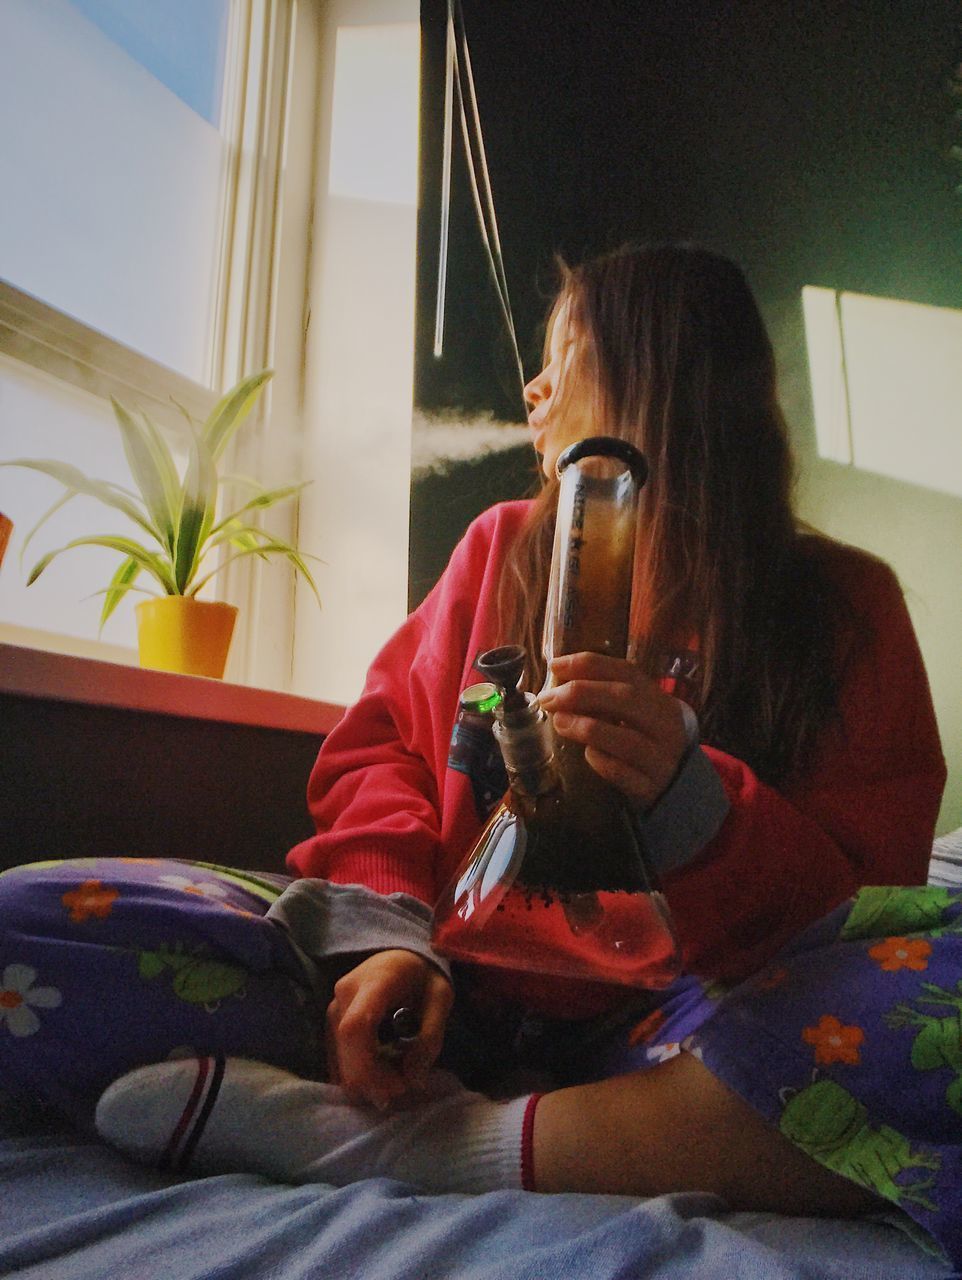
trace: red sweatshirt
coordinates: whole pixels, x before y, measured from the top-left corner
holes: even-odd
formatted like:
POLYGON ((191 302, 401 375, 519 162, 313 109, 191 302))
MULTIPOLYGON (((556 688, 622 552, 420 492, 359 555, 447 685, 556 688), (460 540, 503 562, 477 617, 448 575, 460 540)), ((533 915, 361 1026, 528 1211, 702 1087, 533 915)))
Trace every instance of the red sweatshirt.
MULTIPOLYGON (((666 875, 663 883, 689 971, 730 981, 756 970, 792 937, 864 884, 923 884, 946 773, 926 673, 902 594, 892 570, 865 552, 825 543, 830 571, 868 623, 873 640, 851 665, 841 696, 842 727, 825 732, 821 750, 808 773, 781 793, 762 782, 745 763, 708 745, 701 747, 720 777, 731 807, 719 831, 690 863, 666 875)), ((503 640, 495 631, 497 583, 505 554, 528 514, 528 502, 510 502, 492 507, 471 525, 432 592, 386 644, 371 666, 362 696, 325 740, 309 782, 308 800, 318 833, 289 852, 288 865, 294 874, 365 885, 382 893, 404 891, 432 905, 483 827, 468 776, 446 764, 461 689, 480 678, 471 666, 479 653, 503 640)), ((597 984, 515 975, 502 970, 483 976, 492 994, 507 992, 541 1013, 580 1017, 599 1011, 623 994, 597 984)))

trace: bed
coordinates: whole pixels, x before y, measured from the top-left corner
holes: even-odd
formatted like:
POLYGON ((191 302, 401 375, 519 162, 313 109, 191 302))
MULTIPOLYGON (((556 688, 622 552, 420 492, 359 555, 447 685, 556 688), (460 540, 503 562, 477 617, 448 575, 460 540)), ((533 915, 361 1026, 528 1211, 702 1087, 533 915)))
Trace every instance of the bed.
MULTIPOLYGON (((886 1217, 853 1222, 728 1213, 720 1200, 693 1194, 646 1199, 579 1195, 550 1196, 508 1191, 476 1196, 425 1196, 400 1183, 376 1178, 347 1188, 278 1185, 251 1174, 198 1178, 163 1175, 129 1163, 105 1147, 70 1130, 54 1115, 5 1098, 0 1083, 0 1275, 32 1280, 260 1280, 348 1279, 379 1280, 579 1280, 680 1280, 943 1280, 953 1274, 886 1217)), ((310 728, 261 730, 225 720, 95 705, 96 700, 9 689, 0 691, 0 805, 5 815, 0 867, 40 857, 131 852, 132 838, 138 851, 197 857, 197 849, 169 845, 213 828, 226 843, 219 851, 205 842, 204 856, 257 869, 280 869, 280 853, 304 834, 303 784, 321 734, 310 728), (143 767, 138 808, 154 817, 132 833, 130 801, 116 799, 117 776, 136 742, 140 756, 165 762, 163 786, 143 767), (282 790, 297 770, 298 802, 265 810, 263 789, 273 776, 282 790), (258 787, 237 787, 236 759, 245 758, 258 787), (176 812, 169 811, 173 768, 180 787, 176 812), (199 791, 195 778, 206 760, 210 785, 199 791), (211 827, 211 814, 222 805, 221 822, 211 827)), ((937 841, 932 864, 933 882, 962 884, 962 840, 937 841)))
POLYGON ((342 1189, 273 1185, 255 1176, 234 1175, 193 1180, 168 1177, 131 1165, 98 1144, 81 1140, 41 1115, 15 1115, 0 1105, 0 1275, 30 1280, 197 1280, 311 1280, 356 1277, 366 1280, 579 1280, 677 1280, 681 1277, 718 1280, 939 1280, 951 1274, 893 1226, 879 1222, 848 1223, 726 1213, 719 1202, 697 1194, 653 1199, 497 1192, 479 1196, 420 1196, 401 1184, 375 1179, 342 1189))

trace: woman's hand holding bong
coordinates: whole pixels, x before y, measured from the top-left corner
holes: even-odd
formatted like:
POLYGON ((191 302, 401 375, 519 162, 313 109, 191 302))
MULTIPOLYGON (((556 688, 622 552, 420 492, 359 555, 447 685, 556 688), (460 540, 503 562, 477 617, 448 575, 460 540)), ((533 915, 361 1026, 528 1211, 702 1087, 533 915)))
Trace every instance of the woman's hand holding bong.
POLYGON ((588 652, 555 657, 550 664, 554 687, 539 696, 539 703, 551 716, 558 736, 583 744, 587 761, 594 770, 642 809, 650 809, 665 791, 676 774, 688 744, 681 704, 629 661, 588 652))

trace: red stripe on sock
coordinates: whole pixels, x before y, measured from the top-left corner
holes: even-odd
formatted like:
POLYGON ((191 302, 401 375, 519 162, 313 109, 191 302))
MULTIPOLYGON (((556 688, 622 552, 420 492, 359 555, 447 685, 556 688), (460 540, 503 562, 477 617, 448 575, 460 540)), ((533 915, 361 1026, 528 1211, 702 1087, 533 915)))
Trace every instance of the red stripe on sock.
POLYGON ((212 1059, 207 1057, 197 1059, 197 1074, 192 1091, 159 1162, 160 1169, 168 1169, 174 1166, 177 1148, 185 1132, 188 1128, 198 1107, 210 1069, 212 1059))
POLYGON ((521 1184, 523 1190, 535 1191, 533 1147, 534 1116, 537 1105, 543 1094, 537 1093, 531 1095, 526 1106, 522 1126, 521 1149, 521 1184))
POLYGON ((188 1167, 198 1142, 203 1133, 219 1094, 226 1067, 226 1061, 223 1055, 218 1055, 213 1059, 214 1071, 200 1113, 184 1145, 178 1166, 179 1171, 188 1167))

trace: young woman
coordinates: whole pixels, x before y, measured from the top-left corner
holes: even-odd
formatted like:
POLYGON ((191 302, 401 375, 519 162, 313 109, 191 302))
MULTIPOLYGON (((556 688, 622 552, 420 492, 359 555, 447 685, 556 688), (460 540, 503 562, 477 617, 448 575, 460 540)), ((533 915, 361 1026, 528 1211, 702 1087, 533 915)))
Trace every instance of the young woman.
MULTIPOLYGON (((758 971, 805 927, 867 884, 922 884, 945 774, 927 681, 901 591, 891 570, 870 556, 802 530, 792 512, 790 456, 776 394, 773 354, 753 297, 736 265, 698 248, 670 245, 619 252, 568 273, 552 314, 545 368, 527 387, 531 425, 548 481, 535 503, 503 503, 474 522, 434 590, 373 664, 364 694, 326 743, 311 780, 310 798, 319 834, 289 855, 298 874, 403 892, 431 904, 475 839, 482 821, 470 778, 446 765, 459 690, 478 678, 471 666, 480 651, 511 639, 524 644, 532 660, 530 687, 541 687, 540 641, 557 487, 553 466, 565 445, 598 431, 631 439, 649 460, 644 582, 648 616, 642 662, 636 665, 582 653, 557 661, 548 707, 557 732, 587 744, 591 764, 642 809, 654 847, 690 974, 728 984, 758 971), (689 743, 681 701, 663 687, 664 656, 696 644, 699 663, 684 692, 699 721, 702 746, 689 743)), ((415 1073, 439 1052, 451 989, 435 968, 406 954, 374 955, 344 979, 329 1015, 332 1066, 351 1095, 377 1102, 402 1093, 406 1081, 377 1058, 370 1030, 393 1003, 419 1007, 425 1029, 410 1068, 415 1073)), ((470 974, 473 1003, 570 1019, 606 1013, 623 998, 618 990, 495 971, 470 974)))
MULTIPOLYGON (((893 573, 876 559, 801 528, 792 511, 790 461, 769 340, 743 274, 727 260, 693 246, 667 245, 625 250, 567 272, 551 317, 545 368, 525 389, 547 483, 535 501, 500 504, 473 522, 436 587, 374 660, 362 697, 324 744, 309 786, 317 834, 288 855, 296 880, 271 910, 302 954, 338 967, 326 1014, 326 1084, 250 1061, 169 1062, 124 1075, 102 1096, 96 1120, 107 1139, 147 1160, 187 1142, 196 1164, 336 1182, 385 1172, 433 1189, 478 1190, 500 1186, 642 1194, 692 1189, 718 1192, 734 1207, 847 1214, 892 1203, 960 1260, 959 1111, 947 1092, 951 1055, 913 1052, 915 1041, 958 997, 962 900, 941 890, 859 890, 862 886, 923 885, 945 773, 928 686, 910 620, 893 573), (532 660, 529 687, 541 688, 540 635, 557 491, 553 465, 567 443, 598 433, 629 439, 649 460, 640 660, 634 664, 582 652, 555 661, 547 707, 559 734, 586 745, 588 762, 636 808, 682 944, 686 973, 669 990, 639 1000, 618 987, 479 966, 449 967, 429 946, 430 907, 476 838, 498 794, 480 756, 468 770, 447 767, 458 698, 481 651, 508 641, 524 644, 532 660), (493 1092, 511 1067, 547 1069, 552 1088, 495 1103, 434 1068, 439 1059, 467 1082, 493 1092), (382 1053, 377 1028, 398 1005, 417 1010, 421 1034, 400 1060, 382 1053), (666 657, 688 656, 683 685, 666 676, 666 657)), ((217 1043, 216 1050, 283 1063, 284 1058, 217 1043)))

